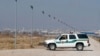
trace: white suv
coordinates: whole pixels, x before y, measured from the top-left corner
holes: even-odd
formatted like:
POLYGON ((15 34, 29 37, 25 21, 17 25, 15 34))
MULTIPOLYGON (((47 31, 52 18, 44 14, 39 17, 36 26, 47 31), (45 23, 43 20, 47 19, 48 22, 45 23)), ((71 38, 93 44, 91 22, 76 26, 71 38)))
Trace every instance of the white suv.
POLYGON ((54 39, 49 40, 45 40, 45 46, 50 50, 56 50, 56 48, 63 47, 71 47, 75 48, 79 51, 82 51, 84 47, 90 46, 89 39, 87 35, 85 34, 62 34, 60 35, 54 39))

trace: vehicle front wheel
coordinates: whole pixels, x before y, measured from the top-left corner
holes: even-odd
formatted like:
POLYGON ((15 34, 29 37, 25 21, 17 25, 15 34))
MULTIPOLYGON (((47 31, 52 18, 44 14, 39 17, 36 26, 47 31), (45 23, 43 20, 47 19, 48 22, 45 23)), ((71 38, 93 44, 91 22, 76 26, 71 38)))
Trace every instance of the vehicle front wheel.
POLYGON ((49 44, 49 47, 48 45, 49 50, 56 50, 56 45, 54 44, 49 44))
POLYGON ((77 44, 76 47, 77 51, 83 51, 84 46, 82 45, 84 44, 77 44))

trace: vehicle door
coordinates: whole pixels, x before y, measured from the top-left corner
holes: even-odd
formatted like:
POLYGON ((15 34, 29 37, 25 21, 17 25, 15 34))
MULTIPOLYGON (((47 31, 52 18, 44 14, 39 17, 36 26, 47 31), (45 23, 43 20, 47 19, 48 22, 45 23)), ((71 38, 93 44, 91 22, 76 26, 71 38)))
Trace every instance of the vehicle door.
POLYGON ((76 36, 74 35, 69 35, 68 46, 69 47, 75 47, 76 42, 77 40, 76 41, 76 36))
POLYGON ((62 35, 57 41, 56 39, 56 43, 57 47, 66 47, 67 45, 68 39, 67 35, 62 35))

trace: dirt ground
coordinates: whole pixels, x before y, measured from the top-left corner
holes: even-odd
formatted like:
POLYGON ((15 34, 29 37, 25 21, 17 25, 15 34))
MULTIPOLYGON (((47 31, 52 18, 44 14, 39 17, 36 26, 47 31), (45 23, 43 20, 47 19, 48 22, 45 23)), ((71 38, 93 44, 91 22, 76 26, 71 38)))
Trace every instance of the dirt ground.
POLYGON ((45 48, 37 48, 33 49, 35 48, 31 49, 20 49, 6 50, 0 50, 0 56, 100 56, 100 43, 95 40, 91 38, 90 39, 91 46, 89 47, 87 47, 83 50, 85 51, 75 51, 77 50, 72 48, 68 48, 60 49, 58 47, 56 51, 52 51, 48 50, 45 48))

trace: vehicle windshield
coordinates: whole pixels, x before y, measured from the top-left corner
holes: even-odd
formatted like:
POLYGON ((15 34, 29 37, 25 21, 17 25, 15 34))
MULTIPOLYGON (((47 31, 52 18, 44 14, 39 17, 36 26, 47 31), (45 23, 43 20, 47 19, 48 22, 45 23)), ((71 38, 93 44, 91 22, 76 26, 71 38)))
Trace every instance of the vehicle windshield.
POLYGON ((61 35, 58 36, 54 39, 59 39, 60 36, 61 38, 61 35))

